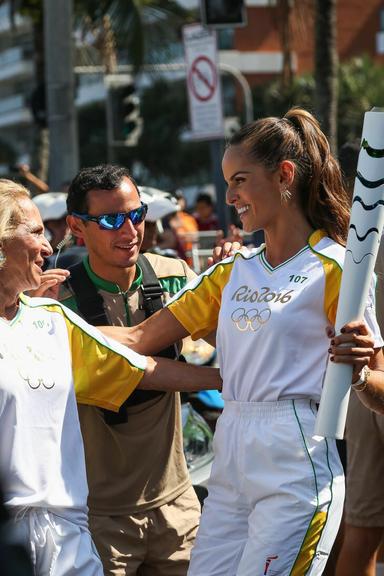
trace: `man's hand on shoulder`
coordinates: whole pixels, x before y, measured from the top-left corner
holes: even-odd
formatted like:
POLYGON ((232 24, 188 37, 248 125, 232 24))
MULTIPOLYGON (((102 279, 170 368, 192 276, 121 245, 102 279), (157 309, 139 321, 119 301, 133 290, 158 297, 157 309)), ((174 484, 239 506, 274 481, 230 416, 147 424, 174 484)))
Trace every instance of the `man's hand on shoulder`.
POLYGON ((241 230, 234 225, 230 225, 227 237, 220 239, 217 245, 213 249, 211 258, 210 256, 207 261, 208 267, 218 263, 222 260, 228 257, 233 255, 237 251, 248 251, 243 245, 243 234, 241 230))

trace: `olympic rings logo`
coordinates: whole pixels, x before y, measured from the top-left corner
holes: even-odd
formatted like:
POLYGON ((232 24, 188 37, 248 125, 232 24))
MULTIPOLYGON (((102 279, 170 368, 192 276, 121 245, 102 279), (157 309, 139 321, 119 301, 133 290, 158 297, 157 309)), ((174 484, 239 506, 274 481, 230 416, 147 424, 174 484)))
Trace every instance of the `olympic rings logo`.
POLYGON ((270 318, 271 314, 271 310, 267 307, 259 311, 256 307, 247 311, 245 308, 239 308, 234 311, 231 316, 231 320, 236 326, 239 331, 250 331, 255 332, 259 330, 263 325, 267 323, 270 318))
POLYGON ((52 389, 55 385, 56 384, 54 380, 52 380, 52 383, 46 383, 43 378, 38 378, 37 381, 33 381, 31 378, 27 377, 22 377, 25 382, 27 382, 28 386, 32 389, 37 389, 41 386, 48 390, 52 389))
POLYGON ((55 380, 47 381, 42 377, 38 373, 37 375, 35 370, 31 366, 30 374, 28 370, 24 371, 19 365, 17 368, 19 375, 28 385, 31 389, 36 390, 41 386, 48 390, 52 389, 56 384, 55 380))

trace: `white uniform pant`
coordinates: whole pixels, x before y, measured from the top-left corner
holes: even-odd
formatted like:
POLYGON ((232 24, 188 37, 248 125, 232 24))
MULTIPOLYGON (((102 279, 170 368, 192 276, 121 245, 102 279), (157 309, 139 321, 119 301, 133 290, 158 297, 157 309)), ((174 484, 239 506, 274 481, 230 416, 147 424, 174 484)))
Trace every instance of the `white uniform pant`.
POLYGON ((16 537, 27 549, 30 554, 36 576, 103 576, 102 565, 87 526, 86 518, 72 521, 56 514, 45 508, 30 508, 18 511, 14 518, 16 529, 16 537))
POLYGON ((215 458, 196 543, 192 553, 188 576, 316 576, 322 574, 340 524, 344 498, 344 476, 334 441, 313 436, 317 405, 310 400, 285 400, 278 402, 250 403, 226 401, 224 410, 218 421, 214 440, 215 458))

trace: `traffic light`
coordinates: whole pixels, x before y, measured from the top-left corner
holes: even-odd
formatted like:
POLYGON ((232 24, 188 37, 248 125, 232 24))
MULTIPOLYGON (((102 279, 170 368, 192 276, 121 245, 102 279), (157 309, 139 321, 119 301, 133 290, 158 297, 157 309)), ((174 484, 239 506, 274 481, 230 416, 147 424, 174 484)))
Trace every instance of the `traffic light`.
POLYGON ((215 28, 237 27, 246 25, 246 17, 245 0, 201 0, 201 18, 204 25, 215 28))
POLYGON ((135 89, 134 83, 131 81, 123 83, 110 83, 108 92, 110 129, 112 130, 111 139, 113 143, 125 146, 136 146, 141 135, 142 131, 143 121, 140 115, 140 101, 135 89))
POLYGON ((123 127, 123 131, 125 144, 133 146, 136 145, 139 138, 142 132, 142 119, 140 115, 140 101, 138 96, 136 93, 134 84, 129 84, 122 88, 122 107, 123 127))

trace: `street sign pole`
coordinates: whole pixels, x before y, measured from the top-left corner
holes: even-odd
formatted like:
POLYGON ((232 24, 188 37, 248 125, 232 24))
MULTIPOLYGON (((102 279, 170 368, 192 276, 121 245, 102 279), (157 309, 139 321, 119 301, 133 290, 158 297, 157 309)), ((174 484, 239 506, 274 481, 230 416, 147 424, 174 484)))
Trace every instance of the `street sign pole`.
POLYGON ((220 226, 226 237, 229 223, 229 210, 226 201, 226 187, 222 172, 221 162, 224 150, 224 141, 221 139, 211 140, 210 144, 211 166, 213 179, 213 183, 215 187, 217 199, 216 208, 220 226))
POLYGON ((228 223, 228 212, 225 200, 225 185, 221 169, 221 161, 223 149, 224 127, 223 110, 220 77, 218 68, 217 45, 216 32, 203 27, 199 24, 183 26, 183 37, 185 54, 187 87, 191 129, 191 139, 198 140, 210 140, 210 146, 212 173, 213 182, 216 190, 217 211, 221 227, 226 235, 228 223))

